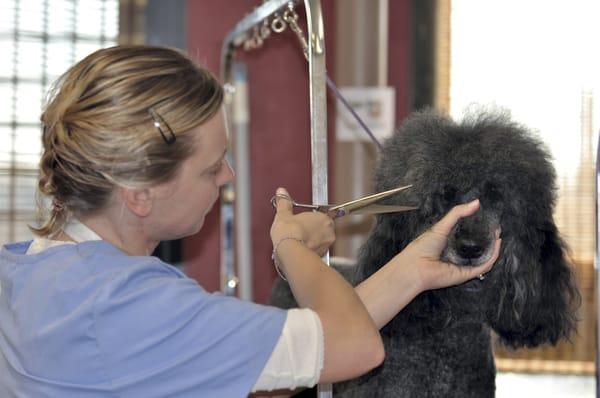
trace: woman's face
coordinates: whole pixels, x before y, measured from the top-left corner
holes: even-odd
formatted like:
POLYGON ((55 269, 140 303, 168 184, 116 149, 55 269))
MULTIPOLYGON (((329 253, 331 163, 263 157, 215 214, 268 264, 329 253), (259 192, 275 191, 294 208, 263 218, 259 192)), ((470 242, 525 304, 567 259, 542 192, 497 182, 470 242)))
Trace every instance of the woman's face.
POLYGON ((174 180, 162 185, 155 190, 156 194, 151 213, 153 219, 158 221, 155 228, 156 240, 172 240, 195 234, 201 229, 206 215, 212 208, 219 196, 220 187, 233 180, 234 173, 225 157, 227 142, 223 111, 221 110, 205 123, 197 127, 192 131, 195 148, 193 154, 184 161, 174 180))

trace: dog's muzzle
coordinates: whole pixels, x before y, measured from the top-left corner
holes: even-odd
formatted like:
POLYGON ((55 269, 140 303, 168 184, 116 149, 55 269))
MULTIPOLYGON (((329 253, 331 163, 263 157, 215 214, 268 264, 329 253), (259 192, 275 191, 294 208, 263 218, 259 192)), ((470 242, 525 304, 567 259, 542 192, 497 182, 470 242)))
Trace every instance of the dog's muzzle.
POLYGON ((479 211, 475 215, 460 220, 451 232, 448 239, 448 244, 442 255, 443 259, 458 265, 467 266, 476 266, 482 264, 490 258, 493 252, 495 237, 495 231, 499 228, 499 223, 494 216, 479 211))

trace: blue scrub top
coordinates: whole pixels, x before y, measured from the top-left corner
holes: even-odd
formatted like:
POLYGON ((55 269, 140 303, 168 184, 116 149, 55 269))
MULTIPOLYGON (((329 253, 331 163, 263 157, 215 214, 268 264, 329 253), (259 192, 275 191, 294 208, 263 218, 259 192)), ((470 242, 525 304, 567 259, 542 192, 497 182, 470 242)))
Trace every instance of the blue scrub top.
POLYGON ((217 294, 209 294, 195 282, 176 269, 153 257, 129 256, 105 241, 90 241, 72 245, 55 246, 33 255, 24 255, 31 242, 6 245, 0 251, 0 397, 144 397, 245 397, 255 383, 279 338, 286 315, 285 311, 217 294))

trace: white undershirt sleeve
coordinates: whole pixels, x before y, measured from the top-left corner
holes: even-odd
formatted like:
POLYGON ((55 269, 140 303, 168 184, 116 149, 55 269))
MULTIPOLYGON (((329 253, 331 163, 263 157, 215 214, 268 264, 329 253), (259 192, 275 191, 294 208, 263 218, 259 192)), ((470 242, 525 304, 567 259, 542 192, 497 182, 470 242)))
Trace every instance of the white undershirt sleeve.
POLYGON ((268 391, 280 389, 294 389, 298 387, 312 387, 318 382, 323 365, 324 355, 324 336, 321 322, 317 314, 309 309, 290 309, 288 313, 279 339, 252 391, 268 391))

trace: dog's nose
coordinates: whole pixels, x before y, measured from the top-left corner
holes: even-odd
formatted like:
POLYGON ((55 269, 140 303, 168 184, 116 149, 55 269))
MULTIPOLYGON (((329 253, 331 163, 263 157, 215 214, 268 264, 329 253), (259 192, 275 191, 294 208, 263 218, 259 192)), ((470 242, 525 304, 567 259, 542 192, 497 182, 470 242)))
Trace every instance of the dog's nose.
POLYGON ((484 251, 484 247, 471 240, 467 239, 458 239, 455 246, 457 254, 463 258, 468 259, 472 259, 480 257, 484 251))

